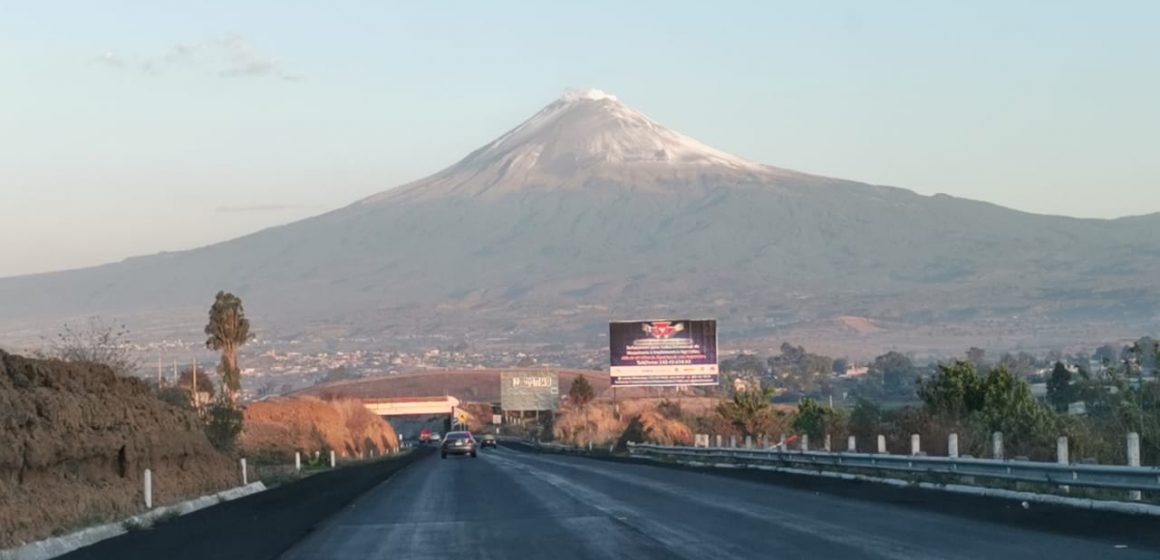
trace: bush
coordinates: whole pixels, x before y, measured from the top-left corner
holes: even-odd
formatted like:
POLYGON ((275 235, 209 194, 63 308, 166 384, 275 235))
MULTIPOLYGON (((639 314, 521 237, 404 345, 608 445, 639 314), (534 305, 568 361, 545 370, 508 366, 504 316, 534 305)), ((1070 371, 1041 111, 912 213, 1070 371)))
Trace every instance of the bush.
POLYGON ((243 428, 243 412, 239 409, 227 398, 219 397, 212 405, 207 408, 207 414, 206 435, 212 445, 219 450, 228 451, 233 449, 243 428))

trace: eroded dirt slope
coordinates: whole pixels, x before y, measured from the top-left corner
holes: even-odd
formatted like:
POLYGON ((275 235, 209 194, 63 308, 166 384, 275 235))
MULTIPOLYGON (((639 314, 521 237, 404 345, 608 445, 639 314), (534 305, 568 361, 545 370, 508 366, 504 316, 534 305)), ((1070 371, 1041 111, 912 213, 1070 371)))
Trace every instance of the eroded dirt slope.
POLYGON ((124 518, 143 508, 142 476, 145 468, 153 470, 154 505, 162 505, 240 485, 240 475, 231 458, 215 450, 208 442, 194 413, 163 403, 139 380, 116 377, 106 366, 25 358, 0 351, 0 547, 12 546, 90 524, 124 518))

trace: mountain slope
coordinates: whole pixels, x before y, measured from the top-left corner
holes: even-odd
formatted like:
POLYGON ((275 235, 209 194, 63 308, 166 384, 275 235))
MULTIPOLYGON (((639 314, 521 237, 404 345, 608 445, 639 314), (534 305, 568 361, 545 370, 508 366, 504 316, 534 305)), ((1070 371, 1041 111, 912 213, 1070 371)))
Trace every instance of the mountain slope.
POLYGON ((815 176, 753 163, 715 150, 656 123, 607 94, 592 91, 565 95, 513 130, 431 177, 375 195, 334 212, 197 250, 138 258, 91 269, 0 280, 1 322, 91 313, 148 316, 155 325, 192 310, 195 322, 217 289, 235 290, 274 333, 293 333, 320 325, 339 325, 348 332, 404 335, 414 331, 458 336, 496 327, 531 337, 595 336, 606 319, 668 314, 716 316, 724 319, 723 333, 759 332, 761 328, 852 314, 892 320, 902 329, 1018 315, 1033 322, 1069 318, 1138 325, 1155 324, 1159 291, 1152 280, 1160 270, 1160 216, 1115 220, 1085 220, 1027 214, 984 203, 815 176))

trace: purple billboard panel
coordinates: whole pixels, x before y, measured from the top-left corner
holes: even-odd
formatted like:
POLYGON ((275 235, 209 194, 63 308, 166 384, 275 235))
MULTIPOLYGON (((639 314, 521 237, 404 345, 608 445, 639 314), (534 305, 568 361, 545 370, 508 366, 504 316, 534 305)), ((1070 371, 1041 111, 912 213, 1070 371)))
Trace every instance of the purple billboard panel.
POLYGON ((610 362, 611 384, 615 386, 652 386, 717 385, 719 381, 717 358, 717 332, 715 320, 656 320, 614 322, 610 323, 610 362))

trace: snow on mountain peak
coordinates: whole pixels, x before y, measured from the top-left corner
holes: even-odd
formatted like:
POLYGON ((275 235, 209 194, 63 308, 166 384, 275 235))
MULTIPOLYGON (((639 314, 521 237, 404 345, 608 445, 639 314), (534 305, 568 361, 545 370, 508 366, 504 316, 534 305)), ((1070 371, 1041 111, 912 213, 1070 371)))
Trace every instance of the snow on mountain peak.
POLYGON ((614 101, 618 101, 617 97, 598 89, 571 89, 566 91, 560 99, 564 101, 589 100, 602 100, 606 99, 614 101))
POLYGON ((437 174, 371 198, 375 200, 397 196, 425 198, 450 194, 469 196, 493 195, 535 189, 581 188, 599 184, 625 187, 666 190, 674 184, 759 184, 774 181, 790 172, 752 162, 716 149, 661 125, 607 93, 597 89, 571 90, 513 129, 437 174))

